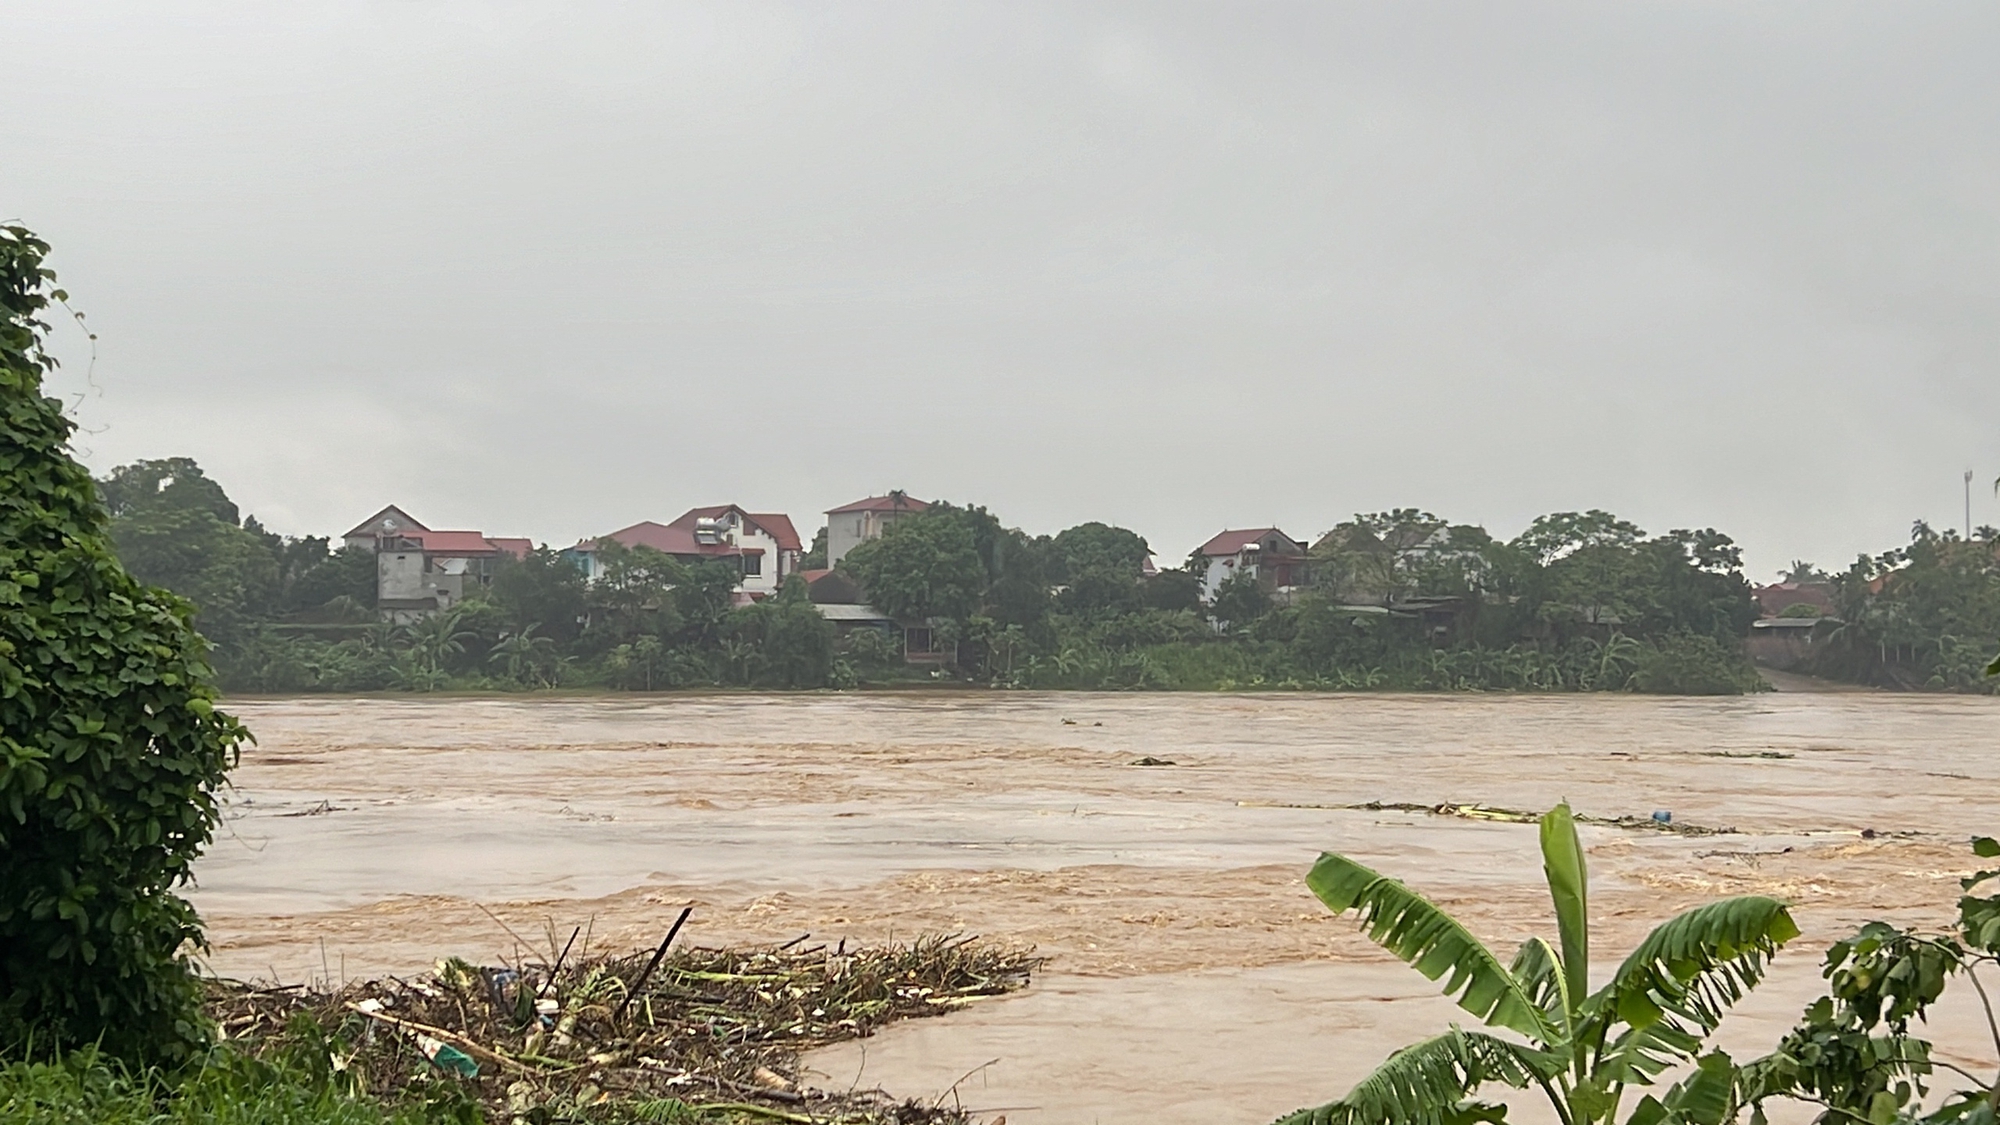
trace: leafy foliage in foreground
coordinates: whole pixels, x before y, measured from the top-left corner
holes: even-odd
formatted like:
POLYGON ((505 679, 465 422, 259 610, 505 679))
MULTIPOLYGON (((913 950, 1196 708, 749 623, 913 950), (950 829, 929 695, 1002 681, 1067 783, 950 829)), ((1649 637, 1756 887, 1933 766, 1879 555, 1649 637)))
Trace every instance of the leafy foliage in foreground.
MULTIPOLYGON (((1874 922, 1828 949, 1824 970, 1830 993, 1811 1004, 1772 1054, 1744 1065, 1740 1082, 1743 1100, 1755 1106, 1760 1124, 1766 1099, 1799 1100, 1823 1106, 1819 1122, 1920 1123, 1927 1125, 1992 1125, 2000 1095, 2000 1075, 1974 1075, 1933 1057, 1930 1042, 1912 1033, 1912 1021, 1921 1022, 1954 977, 1963 975, 1978 993, 1996 1056, 2000 1059, 2000 1030, 1989 993, 1979 981, 1979 970, 2000 964, 2000 892, 1982 896, 1972 892, 2000 875, 2000 870, 1988 868, 1963 879, 1956 934, 1940 936, 1874 922), (1952 1071, 1975 1085, 1948 1098, 1939 1109, 1924 1115, 1918 1107, 1928 1080, 1940 1069, 1952 1071)), ((1976 857, 1988 860, 2000 857, 2000 842, 1982 837, 1972 842, 1976 857)))
POLYGON ((1545 873, 1558 920, 1559 949, 1533 937, 1506 963, 1441 908, 1403 884, 1340 855, 1324 854, 1307 877, 1308 886, 1335 913, 1356 910, 1369 938, 1425 975, 1485 1025, 1518 1034, 1522 1041, 1457 1028, 1397 1052, 1341 1099, 1282 1119, 1283 1125, 1441 1125, 1505 1119, 1506 1107, 1476 1100, 1481 1087, 1495 1083, 1518 1089, 1539 1087, 1564 1125, 1615 1121, 1628 1086, 1649 1086, 1672 1065, 1694 1063, 1693 1073, 1658 1096, 1641 1096, 1628 1120, 1639 1125, 1720 1125, 1735 1114, 1734 1068, 1725 1055, 1700 1051, 1730 1006, 1761 979, 1771 954, 1799 933, 1783 903, 1757 896, 1731 898, 1692 909, 1655 929, 1596 992, 1589 992, 1588 878, 1571 810, 1563 803, 1544 816, 1539 825, 1545 873))
POLYGON ((72 424, 41 384, 54 361, 43 352, 43 309, 64 296, 41 264, 48 247, 20 227, 0 227, 0 1047, 32 1037, 52 1045, 98 1042, 123 1058, 177 1060, 199 1049, 205 1038, 196 984, 183 957, 183 946, 202 939, 193 907, 175 893, 219 821, 215 794, 245 732, 214 707, 205 644, 191 628, 188 602, 134 580, 112 552, 105 509, 89 474, 67 452, 72 424))

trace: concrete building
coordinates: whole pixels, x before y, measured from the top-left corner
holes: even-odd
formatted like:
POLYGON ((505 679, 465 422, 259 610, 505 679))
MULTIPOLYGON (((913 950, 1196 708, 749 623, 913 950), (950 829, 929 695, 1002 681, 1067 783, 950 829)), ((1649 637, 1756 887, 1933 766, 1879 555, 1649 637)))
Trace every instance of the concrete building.
POLYGON ((883 496, 867 498, 827 511, 827 567, 833 567, 858 544, 879 537, 888 526, 897 520, 924 511, 929 504, 897 490, 883 496))
POLYGON ((1276 528, 1224 530, 1198 549, 1206 567, 1201 575, 1203 601, 1212 601, 1223 582, 1239 574, 1249 574, 1274 596, 1290 594, 1294 588, 1305 586, 1307 579, 1307 553, 1304 545, 1276 528))
POLYGON ((598 545, 608 539, 629 547, 647 547, 685 561, 718 560, 734 564, 740 576, 738 591, 755 600, 775 594, 786 578, 796 571, 804 550, 789 516, 776 513, 750 513, 733 504, 692 509, 669 524, 645 521, 578 545, 569 552, 575 558, 587 581, 595 581, 604 572, 598 545))
POLYGON ((523 558, 534 546, 527 538, 487 536, 478 531, 430 529, 392 504, 341 536, 344 546, 372 551, 377 561, 377 608, 384 618, 403 625, 457 605, 470 590, 488 584, 501 557, 523 558))
POLYGON ((396 506, 390 504, 342 536, 343 546, 375 551, 379 536, 411 531, 424 532, 431 530, 396 506))

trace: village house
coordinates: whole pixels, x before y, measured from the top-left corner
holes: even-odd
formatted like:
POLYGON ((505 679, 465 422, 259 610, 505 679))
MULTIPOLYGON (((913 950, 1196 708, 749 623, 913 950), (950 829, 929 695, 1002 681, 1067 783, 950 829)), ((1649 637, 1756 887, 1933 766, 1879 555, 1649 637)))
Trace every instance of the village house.
POLYGON ((1843 625, 1838 619, 1826 615, 1764 617, 1752 623, 1746 643, 1746 651, 1755 663, 1784 671, 1808 667, 1816 655, 1824 649, 1828 641, 1843 625))
POLYGON ((1843 624, 1836 616, 1831 587, 1825 583, 1786 581, 1752 589, 1761 617, 1751 625, 1745 649, 1756 663, 1780 670, 1807 669, 1829 639, 1843 624))
POLYGON ((830 621, 842 636, 859 629, 876 629, 899 638, 905 662, 913 664, 943 665, 951 663, 956 657, 956 646, 939 640, 927 622, 900 622, 866 602, 864 590, 850 572, 836 569, 812 569, 798 572, 800 579, 806 584, 808 600, 820 615, 830 621))
POLYGON ((583 542, 566 552, 575 559, 587 581, 595 581, 604 572, 597 545, 609 539, 629 548, 644 546, 687 562, 717 560, 733 563, 740 576, 738 592, 749 600, 760 600, 777 592, 786 578, 797 571, 804 550, 789 516, 775 513, 751 513, 733 504, 691 509, 667 525, 647 520, 596 539, 583 542))
POLYGON ((1197 550, 1201 561, 1202 598, 1206 602, 1212 601, 1223 582, 1239 574, 1249 574, 1268 592, 1276 596, 1287 596, 1307 582, 1307 554, 1305 546, 1275 527, 1222 531, 1197 550))
POLYGON ((827 567, 834 567, 853 548, 863 542, 877 538, 896 520, 922 512, 930 506, 927 502, 911 497, 899 490, 893 490, 885 495, 866 498, 826 511, 827 567))
POLYGON ((1824 583, 1806 582, 1780 582, 1752 589, 1753 595, 1762 617, 1796 617, 1833 616, 1836 609, 1830 587, 1824 583))
POLYGON ((377 610, 388 620, 403 625, 459 604, 470 590, 490 584, 493 572, 501 557, 522 558, 534 548, 530 539, 514 537, 489 537, 478 531, 430 529, 392 504, 341 536, 344 546, 373 552, 377 565, 377 610))

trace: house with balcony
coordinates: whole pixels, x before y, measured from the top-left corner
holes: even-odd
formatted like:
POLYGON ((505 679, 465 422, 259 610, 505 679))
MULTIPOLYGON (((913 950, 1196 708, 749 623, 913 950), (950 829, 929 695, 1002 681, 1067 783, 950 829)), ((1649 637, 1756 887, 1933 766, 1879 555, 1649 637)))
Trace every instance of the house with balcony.
POLYGON ((1249 574, 1273 597, 1285 597, 1307 584, 1307 551, 1305 545, 1273 527, 1221 531, 1197 550, 1201 568, 1203 602, 1212 601, 1223 583, 1236 575, 1249 574))
POLYGON ((611 540, 629 548, 644 546, 686 562, 723 561, 735 567, 739 575, 738 592, 750 600, 760 600, 777 592, 786 578, 798 570, 803 548, 789 516, 775 513, 751 513, 733 504, 691 509, 670 523, 645 521, 577 545, 569 551, 587 581, 594 581, 604 573, 598 545, 611 540))

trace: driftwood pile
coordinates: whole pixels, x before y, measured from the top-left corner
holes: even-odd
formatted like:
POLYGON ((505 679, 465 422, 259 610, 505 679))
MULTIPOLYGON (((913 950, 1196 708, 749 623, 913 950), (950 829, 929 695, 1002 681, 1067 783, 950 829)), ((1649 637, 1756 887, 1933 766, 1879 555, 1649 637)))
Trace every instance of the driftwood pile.
POLYGON ((224 1036, 256 1050, 296 1049, 301 1035, 325 1044, 330 1066, 357 1092, 395 1101, 442 1082, 456 1083, 485 1107, 487 1120, 498 1123, 763 1121, 881 1123, 966 1122, 954 1099, 900 1103, 878 1089, 821 1091, 802 1080, 800 1055, 811 1048, 867 1035, 893 1020, 941 1014, 1024 986, 1041 961, 1026 950, 990 945, 966 936, 927 937, 910 944, 860 948, 796 942, 766 948, 672 948, 671 936, 657 949, 620 957, 584 957, 552 949, 549 958, 496 969, 448 959, 423 976, 350 983, 334 989, 264 988, 217 982, 209 1004, 224 1036))

